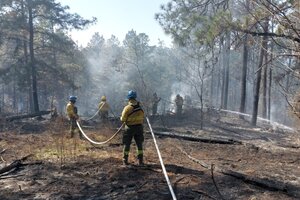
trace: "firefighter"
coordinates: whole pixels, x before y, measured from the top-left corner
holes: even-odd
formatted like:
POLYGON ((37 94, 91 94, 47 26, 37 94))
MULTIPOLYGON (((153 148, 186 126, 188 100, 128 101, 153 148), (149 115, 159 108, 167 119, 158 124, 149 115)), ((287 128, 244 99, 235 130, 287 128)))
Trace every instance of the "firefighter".
POLYGON ((57 107, 56 106, 52 106, 52 108, 50 114, 50 118, 51 120, 55 120, 58 116, 57 107))
POLYGON ((106 96, 102 96, 101 99, 101 101, 98 106, 99 111, 99 115, 102 122, 107 122, 108 120, 108 112, 110 108, 109 103, 108 105, 106 96))
MULTIPOLYGON (((70 96, 69 99, 69 101, 66 107, 66 112, 70 122, 70 134, 71 138, 73 138, 76 130, 79 132, 76 122, 79 118, 77 108, 75 105, 77 98, 76 96, 70 96)), ((80 132, 80 139, 82 139, 82 136, 80 132)))
POLYGON ((175 99, 176 111, 176 115, 181 116, 182 113, 183 99, 179 94, 177 94, 175 99))
POLYGON ((128 165, 128 160, 132 138, 134 138, 135 142, 137 146, 137 156, 139 164, 139 165, 143 165, 144 164, 143 159, 143 145, 144 139, 143 130, 144 112, 140 104, 141 103, 136 100, 138 94, 134 91, 130 90, 128 93, 127 97, 128 101, 128 105, 125 106, 122 112, 121 119, 122 122, 125 123, 125 131, 123 135, 123 146, 124 144, 123 153, 123 163, 124 165, 128 165))
POLYGON ((153 94, 152 103, 152 115, 156 115, 157 114, 157 110, 158 104, 161 99, 162 98, 158 97, 156 93, 153 94))

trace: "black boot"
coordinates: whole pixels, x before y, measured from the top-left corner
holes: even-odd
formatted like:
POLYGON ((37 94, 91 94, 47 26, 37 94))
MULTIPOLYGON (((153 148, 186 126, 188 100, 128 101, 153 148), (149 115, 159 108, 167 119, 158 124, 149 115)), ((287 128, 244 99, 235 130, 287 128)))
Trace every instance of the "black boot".
POLYGON ((79 136, 80 140, 84 140, 83 134, 79 131, 79 136))
POLYGON ((129 165, 128 160, 128 155, 124 155, 123 158, 123 165, 129 165))
POLYGON ((144 165, 143 158, 143 154, 139 154, 141 155, 138 155, 138 162, 139 166, 143 166, 144 165))
POLYGON ((74 131, 70 131, 70 138, 73 138, 74 136, 74 131))

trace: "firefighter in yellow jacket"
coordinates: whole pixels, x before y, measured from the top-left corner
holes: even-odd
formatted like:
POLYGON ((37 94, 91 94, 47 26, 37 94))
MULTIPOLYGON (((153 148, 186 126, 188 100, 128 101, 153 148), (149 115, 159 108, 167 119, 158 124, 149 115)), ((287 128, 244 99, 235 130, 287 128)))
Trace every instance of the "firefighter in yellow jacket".
POLYGON ((99 111, 99 115, 102 122, 107 122, 108 118, 108 114, 110 107, 108 103, 107 104, 107 100, 106 96, 102 96, 101 99, 101 101, 98 106, 99 111))
POLYGON ((128 105, 125 106, 122 112, 121 119, 122 122, 126 124, 125 127, 125 131, 123 135, 123 143, 124 147, 123 152, 123 163, 124 165, 128 165, 128 160, 132 138, 134 138, 135 142, 137 146, 137 156, 139 163, 139 165, 143 165, 143 145, 144 139, 143 130, 144 112, 141 107, 139 102, 136 99, 137 95, 135 91, 130 90, 128 93, 127 97, 128 101, 128 105))
POLYGON ((156 115, 157 113, 157 109, 159 101, 160 103, 161 98, 157 96, 157 95, 156 91, 153 95, 152 102, 152 115, 156 115))
MULTIPOLYGON (((79 131, 77 126, 76 122, 79 118, 77 108, 75 105, 77 98, 76 96, 70 96, 69 99, 69 101, 66 107, 66 112, 70 122, 70 130, 71 138, 73 138, 75 133, 75 130, 79 131)), ((80 133, 80 138, 82 138, 82 136, 80 133)))

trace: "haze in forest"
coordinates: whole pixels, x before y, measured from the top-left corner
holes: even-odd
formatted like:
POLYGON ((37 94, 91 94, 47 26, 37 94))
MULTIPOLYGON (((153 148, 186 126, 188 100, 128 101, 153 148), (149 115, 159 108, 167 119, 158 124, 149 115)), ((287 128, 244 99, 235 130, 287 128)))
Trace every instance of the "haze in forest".
POLYGON ((0 199, 173 199, 219 199, 282 199, 289 200, 300 199, 300 172, 299 168, 300 134, 300 0, 95 0, 0 0, 0 199))
POLYGON ((299 117, 297 102, 299 102, 299 58, 300 50, 299 1, 267 1, 263 3, 257 0, 209 1, 205 5, 198 1, 157 1, 116 1, 43 0, 39 1, 31 0, 8 0, 0 3, 0 83, 1 93, 0 104, 1 112, 7 115, 27 113, 36 113, 56 107, 62 116, 69 96, 74 95, 78 97, 78 109, 81 116, 89 116, 95 114, 101 96, 105 95, 112 108, 111 117, 118 117, 126 103, 126 96, 129 90, 135 90, 145 109, 146 114, 150 116, 154 92, 161 98, 158 107, 158 113, 162 115, 173 115, 175 106, 174 100, 176 95, 181 95, 184 99, 183 109, 191 108, 203 116, 211 109, 220 109, 234 111, 251 115, 247 118, 254 127, 259 117, 291 126, 295 126, 299 117), (158 37, 166 42, 158 42, 158 37), (165 38, 164 32, 170 36, 165 38), (70 5, 69 9, 63 5, 70 5))

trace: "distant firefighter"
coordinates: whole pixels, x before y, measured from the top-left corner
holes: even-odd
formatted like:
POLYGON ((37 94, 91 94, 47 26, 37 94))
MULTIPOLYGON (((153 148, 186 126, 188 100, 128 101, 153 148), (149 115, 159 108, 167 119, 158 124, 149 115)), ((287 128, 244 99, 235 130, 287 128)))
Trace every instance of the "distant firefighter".
POLYGON ((99 111, 99 115, 102 122, 107 122, 108 118, 108 114, 110 107, 111 106, 107 103, 107 99, 106 96, 102 96, 101 99, 101 101, 98 106, 99 111))
POLYGON ((58 117, 57 106, 55 106, 59 103, 54 99, 52 99, 51 106, 50 119, 53 120, 54 120, 58 117))
POLYGON ((152 115, 156 115, 157 113, 157 109, 159 101, 160 103, 161 98, 156 95, 158 94, 154 93, 153 95, 152 102, 152 115))
MULTIPOLYGON (((75 105, 77 98, 76 96, 70 96, 69 98, 69 102, 66 107, 66 112, 70 122, 70 130, 71 138, 73 138, 76 130, 79 132, 76 122, 79 119, 77 107, 75 105)), ((83 134, 79 133, 80 138, 82 139, 82 135, 83 134)))
POLYGON ((56 119, 58 115, 57 108, 56 106, 53 106, 51 110, 50 117, 51 115, 51 120, 52 120, 56 119))
POLYGON ((177 94, 175 99, 176 111, 175 111, 177 115, 181 115, 182 113, 182 108, 184 100, 183 99, 179 94, 177 94))

